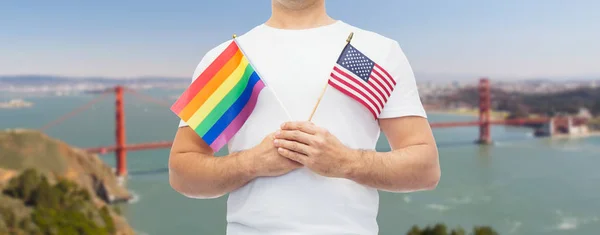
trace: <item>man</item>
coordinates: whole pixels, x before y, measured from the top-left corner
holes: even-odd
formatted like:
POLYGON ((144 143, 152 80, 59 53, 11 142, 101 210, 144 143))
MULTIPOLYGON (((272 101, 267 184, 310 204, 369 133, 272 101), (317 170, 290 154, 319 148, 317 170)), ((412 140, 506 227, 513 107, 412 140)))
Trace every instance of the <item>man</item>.
MULTIPOLYGON (((238 38, 240 46, 269 88, 262 91, 253 112, 244 125, 228 144, 230 155, 214 158, 212 149, 190 128, 182 121, 176 134, 169 160, 170 184, 177 192, 192 198, 215 198, 229 193, 227 208, 227 234, 377 234, 378 190, 397 192, 428 190, 435 188, 440 178, 440 170, 436 145, 418 94, 413 72, 398 43, 381 35, 354 27, 341 21, 330 18, 326 13, 324 0, 272 0, 272 17, 238 38), (363 105, 336 89, 327 88, 311 121, 307 121, 351 32, 355 33, 351 44, 387 71, 398 83, 377 118, 363 105), (387 152, 373 151, 381 130, 386 136, 393 151, 387 152)), ((232 41, 227 41, 208 52, 200 62, 193 77, 197 77, 225 48, 232 41)))

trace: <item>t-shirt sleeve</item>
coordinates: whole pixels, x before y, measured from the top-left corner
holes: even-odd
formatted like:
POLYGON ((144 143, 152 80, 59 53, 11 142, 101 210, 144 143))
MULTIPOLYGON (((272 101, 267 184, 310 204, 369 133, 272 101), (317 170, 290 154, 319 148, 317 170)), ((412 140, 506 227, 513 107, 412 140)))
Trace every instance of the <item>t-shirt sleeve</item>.
MULTIPOLYGON (((192 84, 201 73, 220 55, 222 51, 224 51, 231 42, 233 40, 228 40, 210 50, 205 54, 197 66, 193 74, 190 84, 192 84)), ((184 121, 184 120, 180 119, 179 123, 179 127, 184 127, 189 125, 184 121)))
POLYGON ((396 82, 396 84, 388 100, 379 116, 380 119, 408 116, 419 116, 427 118, 425 110, 420 99, 419 93, 417 88, 415 76, 408 60, 397 41, 393 41, 389 54, 383 65, 388 67, 384 67, 396 82))

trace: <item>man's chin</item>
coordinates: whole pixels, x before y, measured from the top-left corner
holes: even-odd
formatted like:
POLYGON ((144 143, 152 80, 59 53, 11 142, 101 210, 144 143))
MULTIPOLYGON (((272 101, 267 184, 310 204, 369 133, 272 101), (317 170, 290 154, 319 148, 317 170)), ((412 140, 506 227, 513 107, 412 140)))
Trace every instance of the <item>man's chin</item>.
POLYGON ((304 9, 310 6, 321 0, 274 0, 281 6, 282 6, 287 9, 297 10, 304 9))

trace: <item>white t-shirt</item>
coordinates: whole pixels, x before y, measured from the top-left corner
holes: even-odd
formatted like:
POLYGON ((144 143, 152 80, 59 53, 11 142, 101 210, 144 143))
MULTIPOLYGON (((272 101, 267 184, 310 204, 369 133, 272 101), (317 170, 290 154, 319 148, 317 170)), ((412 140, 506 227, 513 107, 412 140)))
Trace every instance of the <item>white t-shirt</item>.
MULTIPOLYGON (((267 86, 260 94, 255 108, 245 124, 227 145, 230 152, 245 150, 259 144, 265 136, 279 129, 280 124, 290 120, 275 96, 279 98, 291 116, 291 120, 303 121, 307 120, 323 89, 335 64, 345 45, 348 35, 353 32, 352 45, 390 73, 397 83, 379 118, 391 118, 411 115, 427 117, 420 100, 411 66, 397 42, 378 34, 355 27, 341 21, 317 28, 299 30, 278 29, 262 24, 237 37, 239 44, 267 86)), ((302 168, 278 177, 261 177, 230 193, 227 204, 227 234, 233 235, 272 234, 378 234, 377 219, 379 196, 377 190, 346 179, 322 177, 306 168, 302 168)), ((356 149, 374 149, 380 133, 378 123, 367 108, 334 88, 328 87, 312 120, 317 125, 327 129, 349 147, 356 149)), ((197 77, 226 47, 231 39, 209 51, 198 65, 193 77, 197 77)), ((180 126, 186 125, 182 120, 180 126)))

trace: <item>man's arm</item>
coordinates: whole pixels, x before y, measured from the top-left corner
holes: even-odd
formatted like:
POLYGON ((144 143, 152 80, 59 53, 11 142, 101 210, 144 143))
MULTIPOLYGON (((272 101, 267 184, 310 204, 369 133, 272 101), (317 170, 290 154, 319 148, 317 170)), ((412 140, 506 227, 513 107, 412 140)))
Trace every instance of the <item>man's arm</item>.
POLYGON ((400 192, 424 190, 435 188, 441 175, 440 170, 437 147, 420 98, 414 74, 407 58, 397 42, 393 42, 388 57, 384 62, 392 76, 398 83, 392 93, 379 116, 379 122, 380 128, 387 138, 392 151, 388 152, 358 151, 360 154, 358 167, 350 172, 349 178, 366 185, 388 191, 400 192))
POLYGON ((380 152, 360 150, 354 150, 356 162, 346 176, 346 177, 359 183, 386 191, 401 192, 428 190, 435 188, 439 181, 441 174, 437 147, 429 124, 426 118, 415 116, 402 117, 385 119, 380 119, 380 126, 388 141, 392 150, 389 152, 380 152))
POLYGON ((200 198, 213 198, 221 196, 238 188, 244 185, 256 177, 256 171, 248 161, 255 154, 253 150, 238 152, 222 157, 214 157, 212 149, 188 125, 177 129, 171 150, 168 163, 169 167, 169 181, 172 188, 178 192, 189 197, 200 198))
POLYGON ((172 188, 184 195, 195 198, 213 198, 221 196, 243 186, 255 178, 263 176, 279 176, 301 167, 302 165, 279 155, 273 144, 273 133, 264 137, 261 143, 247 150, 233 153, 223 157, 215 157, 211 148, 189 126, 179 127, 175 137, 169 159, 169 180, 172 188))
MULTIPOLYGON (((179 127, 176 133, 171 150, 168 163, 169 167, 169 180, 172 188, 185 196, 196 198, 212 198, 221 196, 238 188, 244 185, 251 180, 256 177, 256 168, 252 165, 250 160, 257 154, 256 148, 231 154, 223 157, 214 157, 212 149, 184 122, 180 121, 179 127)), ((208 51, 197 66, 192 77, 192 84, 215 59, 227 48, 232 40, 228 40, 208 51)))
POLYGON ((440 177, 440 171, 437 148, 429 124, 425 118, 416 116, 406 116, 380 120, 380 125, 392 148, 391 152, 378 152, 370 150, 362 150, 352 149, 344 145, 333 135, 323 128, 308 122, 290 122, 282 124, 282 130, 276 134, 274 143, 281 155, 298 162, 317 173, 327 177, 346 178, 361 184, 382 190, 396 192, 406 192, 432 189, 436 187, 440 177))

